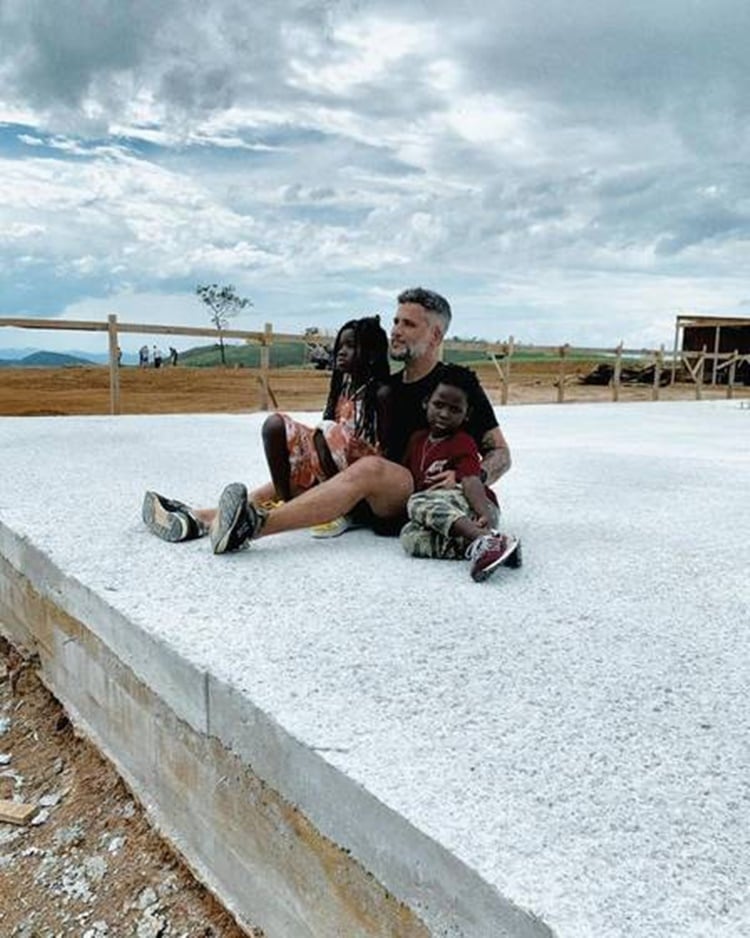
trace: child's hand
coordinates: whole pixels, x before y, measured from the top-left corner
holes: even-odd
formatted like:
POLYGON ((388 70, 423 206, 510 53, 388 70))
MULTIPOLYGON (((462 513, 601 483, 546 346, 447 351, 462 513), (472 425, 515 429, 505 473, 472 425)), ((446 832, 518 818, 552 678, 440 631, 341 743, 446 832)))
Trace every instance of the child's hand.
POLYGON ((428 485, 428 490, 443 488, 453 488, 457 486, 456 473, 454 469, 442 469, 434 472, 431 466, 425 475, 425 481, 428 485))

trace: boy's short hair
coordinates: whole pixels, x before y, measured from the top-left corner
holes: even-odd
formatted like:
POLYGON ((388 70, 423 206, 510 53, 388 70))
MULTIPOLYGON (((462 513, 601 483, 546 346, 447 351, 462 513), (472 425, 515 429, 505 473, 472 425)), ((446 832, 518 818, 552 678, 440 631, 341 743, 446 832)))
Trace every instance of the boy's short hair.
POLYGON ((467 367, 452 363, 443 363, 439 365, 438 378, 435 388, 440 384, 445 384, 463 390, 469 403, 481 392, 481 386, 475 373, 467 367))
POLYGON ((443 336, 447 333, 452 317, 452 313, 450 305, 444 297, 433 291, 420 287, 405 289, 398 295, 397 300, 398 304, 413 303, 421 306, 427 311, 433 314, 438 318, 443 336))

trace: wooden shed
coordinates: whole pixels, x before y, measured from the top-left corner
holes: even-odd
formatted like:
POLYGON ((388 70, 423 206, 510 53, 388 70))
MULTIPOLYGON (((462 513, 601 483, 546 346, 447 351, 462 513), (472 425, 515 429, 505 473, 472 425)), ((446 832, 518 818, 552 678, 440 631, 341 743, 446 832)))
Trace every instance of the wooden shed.
MULTIPOLYGON (((676 319, 675 336, 675 358, 679 351, 688 352, 700 352, 704 350, 710 355, 711 366, 708 374, 713 385, 726 380, 726 369, 721 368, 720 355, 726 356, 736 353, 742 356, 750 356, 750 318, 723 317, 692 315, 678 315, 676 319)), ((737 379, 746 384, 750 383, 750 370, 746 359, 737 367, 737 379)))

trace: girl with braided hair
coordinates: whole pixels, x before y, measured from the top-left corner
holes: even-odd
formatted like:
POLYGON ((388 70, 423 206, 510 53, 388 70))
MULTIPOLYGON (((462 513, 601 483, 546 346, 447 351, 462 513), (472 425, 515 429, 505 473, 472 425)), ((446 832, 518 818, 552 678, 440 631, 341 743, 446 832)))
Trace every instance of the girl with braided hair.
MULTIPOLYGON (((350 320, 343 325, 336 336, 333 352, 333 370, 328 397, 322 420, 314 427, 307 426, 282 413, 276 413, 268 417, 263 426, 263 441, 276 499, 287 501, 336 474, 363 456, 381 454, 387 430, 387 383, 390 373, 388 361, 388 339, 378 316, 350 320)), ((251 500, 256 501, 259 495, 268 496, 265 485, 262 490, 252 493, 251 500)))

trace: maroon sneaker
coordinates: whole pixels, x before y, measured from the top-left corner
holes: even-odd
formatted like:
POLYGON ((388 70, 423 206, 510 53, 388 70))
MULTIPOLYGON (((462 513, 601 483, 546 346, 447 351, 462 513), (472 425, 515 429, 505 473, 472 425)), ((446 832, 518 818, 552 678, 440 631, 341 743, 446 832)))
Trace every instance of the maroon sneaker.
POLYGON ((504 534, 489 534, 478 538, 469 545, 466 555, 471 562, 470 574, 473 580, 479 582, 486 580, 501 566, 517 567, 521 565, 520 541, 512 535, 504 534))

